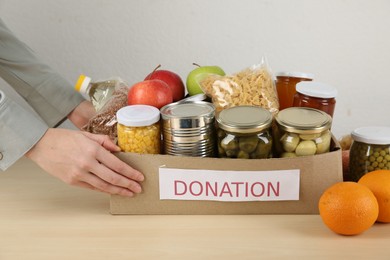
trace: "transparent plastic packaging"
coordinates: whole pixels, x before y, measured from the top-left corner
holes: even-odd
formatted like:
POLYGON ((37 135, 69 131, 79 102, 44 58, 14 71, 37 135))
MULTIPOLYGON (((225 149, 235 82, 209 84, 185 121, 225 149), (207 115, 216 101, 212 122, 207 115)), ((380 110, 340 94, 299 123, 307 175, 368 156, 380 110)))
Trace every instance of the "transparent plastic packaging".
POLYGON ((86 99, 91 101, 96 111, 99 112, 111 98, 115 90, 122 87, 127 84, 123 80, 118 77, 114 77, 109 79, 104 80, 100 80, 95 82, 89 77, 84 75, 80 75, 78 81, 76 82, 75 89, 81 93, 86 99))
POLYGON ((264 57, 261 63, 245 69, 235 74, 223 76, 213 75, 206 77, 201 83, 201 87, 204 93, 211 98, 217 113, 225 109, 236 106, 248 105, 253 106, 258 106, 266 109, 274 115, 279 111, 279 104, 274 79, 269 66, 264 57))
POLYGON ((127 106, 127 100, 129 88, 126 84, 118 84, 116 88, 110 97, 105 104, 89 121, 86 125, 82 127, 82 130, 92 133, 97 134, 101 134, 108 135, 111 139, 115 140, 117 137, 117 123, 116 114, 118 110, 126 106, 127 106))

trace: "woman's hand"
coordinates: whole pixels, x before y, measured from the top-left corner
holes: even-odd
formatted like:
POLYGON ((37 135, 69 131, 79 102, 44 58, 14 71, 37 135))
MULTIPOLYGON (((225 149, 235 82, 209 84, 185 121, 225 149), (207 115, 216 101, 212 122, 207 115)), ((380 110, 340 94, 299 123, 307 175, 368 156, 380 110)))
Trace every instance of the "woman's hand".
POLYGON ((136 193, 141 193, 141 188, 139 182, 144 181, 144 176, 138 171, 128 165, 111 153, 119 151, 119 147, 114 144, 108 136, 64 129, 50 128, 41 139, 26 155, 29 158, 50 174, 69 184, 113 194, 117 194, 131 197, 136 193))

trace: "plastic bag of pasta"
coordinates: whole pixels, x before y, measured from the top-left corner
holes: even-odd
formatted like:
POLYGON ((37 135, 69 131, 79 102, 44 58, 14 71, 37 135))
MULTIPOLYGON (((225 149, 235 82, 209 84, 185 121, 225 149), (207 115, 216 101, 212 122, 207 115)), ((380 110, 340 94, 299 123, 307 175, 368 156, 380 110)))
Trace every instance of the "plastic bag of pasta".
POLYGON ((127 96, 129 89, 128 85, 122 84, 118 84, 118 85, 113 92, 109 100, 97 113, 94 117, 92 117, 89 121, 82 129, 88 132, 96 134, 101 134, 108 135, 111 139, 115 140, 117 137, 117 127, 116 112, 121 108, 127 105, 127 96))
POLYGON ((213 75, 207 77, 200 83, 201 87, 205 94, 211 98, 217 112, 227 108, 242 105, 247 105, 263 107, 268 110, 275 116, 279 110, 279 103, 273 76, 265 58, 263 58, 261 63, 245 69, 235 74, 223 76, 213 75))

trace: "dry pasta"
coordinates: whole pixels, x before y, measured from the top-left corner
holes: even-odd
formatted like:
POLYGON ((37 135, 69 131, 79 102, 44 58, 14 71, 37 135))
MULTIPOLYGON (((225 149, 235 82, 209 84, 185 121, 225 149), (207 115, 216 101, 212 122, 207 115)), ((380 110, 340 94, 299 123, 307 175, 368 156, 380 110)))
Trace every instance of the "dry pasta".
POLYGON ((226 76, 210 76, 205 78, 201 83, 202 89, 212 100, 217 112, 230 107, 241 105, 246 105, 259 106, 269 110, 274 116, 279 110, 279 103, 272 75, 266 66, 255 66, 241 71, 235 74, 226 76))

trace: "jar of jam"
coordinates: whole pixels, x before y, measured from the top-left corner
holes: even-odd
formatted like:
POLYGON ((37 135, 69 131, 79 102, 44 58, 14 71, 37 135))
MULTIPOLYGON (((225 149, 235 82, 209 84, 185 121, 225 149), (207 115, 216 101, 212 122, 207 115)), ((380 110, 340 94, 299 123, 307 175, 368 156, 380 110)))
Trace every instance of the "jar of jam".
POLYGON ((329 152, 331 141, 331 134, 330 130, 332 119, 328 114, 320 110, 304 107, 293 107, 280 111, 275 118, 277 125, 276 130, 274 133, 275 147, 279 157, 292 157, 307 156, 329 152))
POLYGON ((321 110, 327 113, 332 117, 334 113, 336 103, 337 89, 332 86, 322 83, 312 81, 314 82, 301 82, 296 85, 296 94, 294 95, 293 106, 296 107, 309 107, 321 110))
POLYGON ((296 92, 296 84, 302 81, 312 81, 314 77, 313 74, 297 72, 281 72, 276 75, 276 87, 279 100, 279 111, 289 107, 293 107, 293 102, 294 96, 296 92))
POLYGON ((272 157, 272 144, 273 142, 271 134, 269 130, 272 122, 272 114, 267 110, 263 108, 252 106, 236 106, 223 110, 219 113, 217 118, 218 128, 217 138, 218 140, 218 153, 219 157, 251 159, 259 159, 272 157))
POLYGON ((376 170, 385 169, 390 170, 390 127, 380 127, 375 126, 371 127, 363 127, 355 129, 351 134, 353 141, 350 151, 349 166, 349 181, 358 181, 365 173, 376 170))
POLYGON ((161 150, 161 136, 159 119, 160 121, 160 112, 156 107, 145 105, 130 105, 122 108, 118 110, 116 115, 117 119, 118 144, 122 151, 127 152, 142 153, 155 154, 159 154, 161 150))

